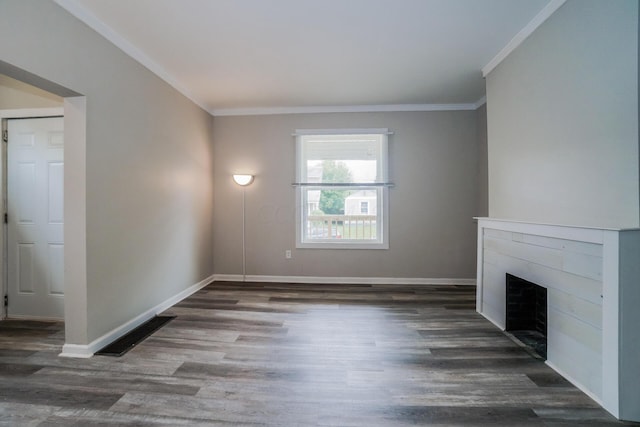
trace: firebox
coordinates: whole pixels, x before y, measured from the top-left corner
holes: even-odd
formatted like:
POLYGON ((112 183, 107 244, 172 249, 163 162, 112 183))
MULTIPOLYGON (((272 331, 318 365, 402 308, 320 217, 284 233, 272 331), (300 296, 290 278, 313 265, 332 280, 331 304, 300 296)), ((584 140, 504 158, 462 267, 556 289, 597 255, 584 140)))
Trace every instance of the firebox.
POLYGON ((508 331, 537 354, 546 360, 547 354, 547 289, 536 284, 507 273, 506 278, 506 331, 508 331))

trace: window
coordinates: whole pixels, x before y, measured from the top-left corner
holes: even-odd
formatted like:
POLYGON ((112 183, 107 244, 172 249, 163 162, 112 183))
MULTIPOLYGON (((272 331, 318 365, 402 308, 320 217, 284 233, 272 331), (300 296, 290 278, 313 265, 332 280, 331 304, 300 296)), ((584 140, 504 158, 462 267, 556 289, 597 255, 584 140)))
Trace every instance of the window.
POLYGON ((388 249, 388 212, 387 129, 366 129, 362 130, 338 130, 334 131, 300 130, 296 131, 296 179, 299 219, 297 223, 297 248, 388 249))

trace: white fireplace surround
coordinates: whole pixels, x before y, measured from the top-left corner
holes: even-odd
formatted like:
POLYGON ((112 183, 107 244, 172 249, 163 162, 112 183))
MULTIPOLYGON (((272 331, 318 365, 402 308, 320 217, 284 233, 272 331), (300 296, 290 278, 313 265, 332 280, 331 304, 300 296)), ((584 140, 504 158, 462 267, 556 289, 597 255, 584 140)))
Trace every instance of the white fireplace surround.
POLYGON ((509 273, 547 288, 548 344, 547 364, 590 396, 619 419, 640 421, 640 229, 614 229, 544 224, 487 218, 476 218, 478 222, 477 299, 477 311, 501 329, 505 330, 505 275, 509 273))

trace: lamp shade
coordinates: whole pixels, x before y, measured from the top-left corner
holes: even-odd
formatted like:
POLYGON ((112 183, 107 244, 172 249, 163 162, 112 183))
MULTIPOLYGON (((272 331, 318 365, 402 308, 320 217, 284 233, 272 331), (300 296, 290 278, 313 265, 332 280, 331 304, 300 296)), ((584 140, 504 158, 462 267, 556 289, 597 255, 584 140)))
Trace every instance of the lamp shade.
POLYGON ((252 183, 254 179, 254 176, 249 174, 235 174, 234 173, 233 178, 236 183, 241 186, 246 186, 252 183))

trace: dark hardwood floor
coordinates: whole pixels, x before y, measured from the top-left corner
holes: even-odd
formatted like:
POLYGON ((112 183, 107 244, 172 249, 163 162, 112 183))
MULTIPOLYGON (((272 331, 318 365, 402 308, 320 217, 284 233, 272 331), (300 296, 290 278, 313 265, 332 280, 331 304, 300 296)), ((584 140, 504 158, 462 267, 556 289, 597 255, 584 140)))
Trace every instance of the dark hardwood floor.
POLYGON ((0 426, 195 426, 230 425, 309 426, 458 426, 623 426, 586 396, 475 312, 475 288, 454 286, 385 286, 230 283, 215 282, 167 311, 179 316, 121 358, 98 356, 86 360, 57 357, 63 343, 63 325, 56 323, 21 321, 0 321, 0 426))

